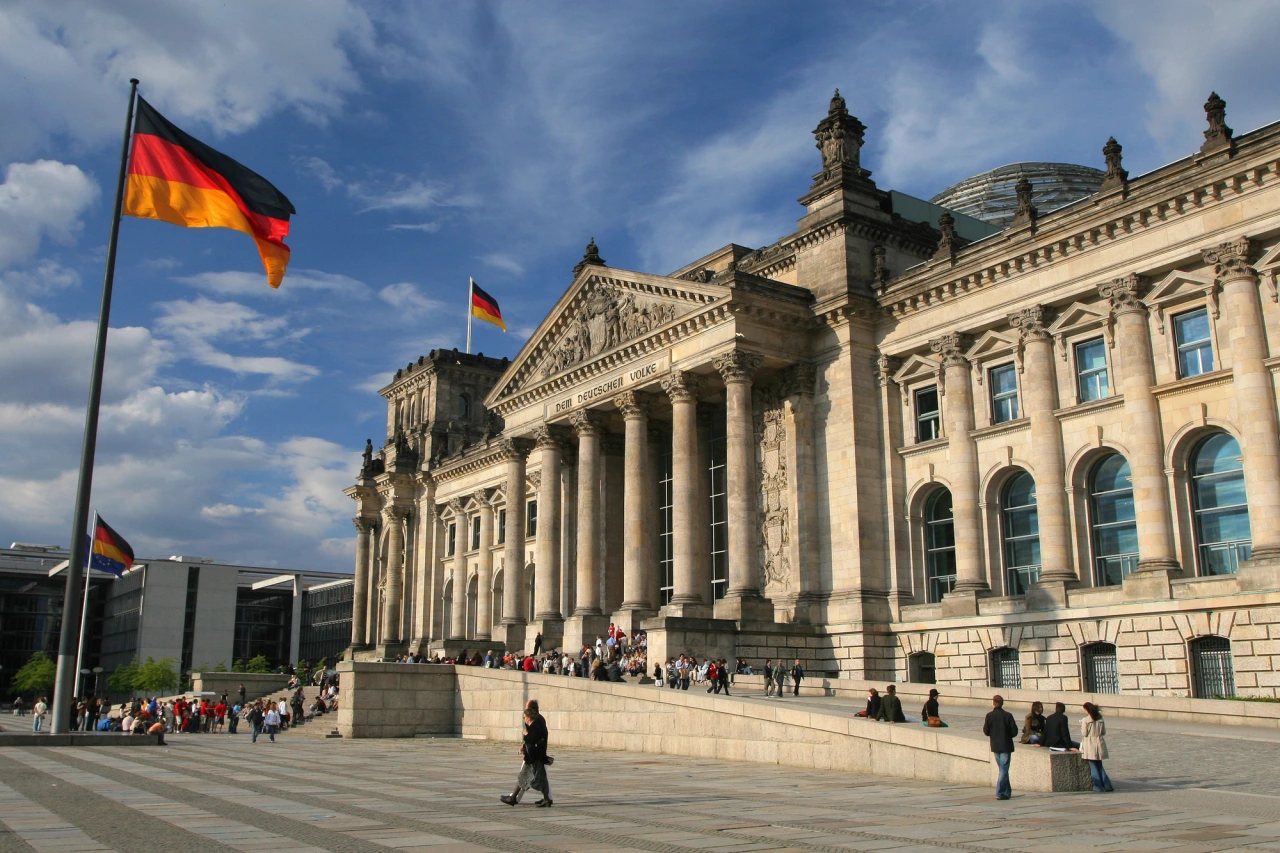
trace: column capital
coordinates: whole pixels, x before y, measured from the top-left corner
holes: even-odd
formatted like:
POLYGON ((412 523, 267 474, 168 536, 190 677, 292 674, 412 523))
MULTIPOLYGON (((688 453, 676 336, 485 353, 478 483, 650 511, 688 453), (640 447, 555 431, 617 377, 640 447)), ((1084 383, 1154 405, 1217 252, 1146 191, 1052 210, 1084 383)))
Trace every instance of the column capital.
POLYGON ((681 370, 673 370, 668 376, 661 381, 661 386, 668 395, 672 403, 683 402, 696 402, 703 382, 700 377, 687 371, 681 370))
POLYGON ((533 442, 526 438, 510 438, 499 441, 499 447, 504 459, 508 461, 520 461, 525 459, 532 448, 533 442))
POLYGON ((382 515, 388 524, 394 524, 402 520, 409 515, 409 509, 395 505, 390 505, 382 508, 382 515))
POLYGON ((721 375, 724 383, 749 383, 763 362, 763 356, 736 349, 712 358, 712 364, 721 375))
POLYGON ((1204 262, 1214 266, 1214 273, 1217 284, 1221 285, 1232 279, 1239 278, 1257 279, 1257 271, 1249 265, 1254 243, 1249 237, 1242 237, 1235 240, 1223 243, 1217 246, 1201 250, 1204 262))
POLYGON ((626 419, 637 418, 648 418, 651 406, 650 396, 643 392, 629 390, 621 392, 613 400, 626 419))
POLYGON ((1143 278, 1136 274, 1130 274, 1112 280, 1098 286, 1099 294, 1110 302, 1112 312, 1116 314, 1135 312, 1146 312, 1147 306, 1138 298, 1144 286, 1143 278))
POLYGON ((455 497, 447 502, 447 506, 454 513, 455 517, 460 519, 465 517, 465 509, 464 502, 460 497, 455 497))
POLYGON ((357 516, 351 520, 360 534, 366 534, 371 532, 376 526, 376 519, 361 516, 357 516))
POLYGON ((1023 342, 1030 341, 1050 341, 1050 335, 1046 328, 1051 321, 1052 313, 1051 309, 1043 305, 1033 305, 1025 307, 1014 313, 1009 315, 1008 319, 1011 326, 1017 329, 1023 342))
POLYGON ((569 438, 568 431, 562 426, 543 423, 536 427, 533 433, 533 437, 536 447, 541 450, 552 449, 563 449, 569 438))
POLYGON ((931 351, 941 356, 944 367, 958 366, 968 368, 969 362, 965 354, 970 344, 969 335, 959 332, 953 332, 928 341, 931 351))
POLYGON ((480 506, 482 510, 486 508, 492 508, 490 503, 496 491, 494 488, 481 488, 472 493, 471 496, 480 506))
POLYGON ((878 383, 881 387, 887 387, 892 380, 892 376, 899 368, 901 364, 901 359, 881 353, 877 359, 876 368, 876 375, 878 383))
POLYGON ((593 434, 598 435, 604 433, 604 419, 600 412, 589 409, 574 412, 570 417, 570 422, 579 436, 589 435, 593 434))

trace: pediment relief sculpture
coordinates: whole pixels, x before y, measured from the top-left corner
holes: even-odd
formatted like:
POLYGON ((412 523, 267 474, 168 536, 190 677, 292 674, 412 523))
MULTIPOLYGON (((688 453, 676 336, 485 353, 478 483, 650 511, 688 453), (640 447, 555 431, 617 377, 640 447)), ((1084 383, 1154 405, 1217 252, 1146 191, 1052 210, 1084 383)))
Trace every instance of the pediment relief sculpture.
POLYGON ((571 314, 557 341, 542 358, 536 371, 538 378, 546 378, 575 366, 628 341, 638 338, 671 321, 684 312, 675 304, 639 296, 633 292, 610 284, 598 283, 570 310, 571 314))

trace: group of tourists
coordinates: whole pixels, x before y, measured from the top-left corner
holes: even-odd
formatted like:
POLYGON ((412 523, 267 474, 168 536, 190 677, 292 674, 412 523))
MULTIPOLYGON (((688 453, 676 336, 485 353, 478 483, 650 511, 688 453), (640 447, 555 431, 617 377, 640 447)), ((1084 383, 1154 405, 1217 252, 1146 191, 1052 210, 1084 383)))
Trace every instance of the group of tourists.
POLYGON ((737 674, 750 674, 750 668, 740 658, 731 666, 726 659, 707 659, 700 663, 693 657, 682 654, 677 658, 669 658, 665 665, 655 664, 653 679, 655 686, 676 689, 688 690, 691 684, 707 685, 706 692, 711 693, 729 695, 731 676, 737 674))

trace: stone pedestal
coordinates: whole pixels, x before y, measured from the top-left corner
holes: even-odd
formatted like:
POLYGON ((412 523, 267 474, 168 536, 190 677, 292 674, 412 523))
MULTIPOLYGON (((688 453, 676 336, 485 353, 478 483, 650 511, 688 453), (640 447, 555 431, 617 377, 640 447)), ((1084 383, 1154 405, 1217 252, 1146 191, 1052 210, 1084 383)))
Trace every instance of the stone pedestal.
POLYGON ((536 618, 527 626, 526 633, 528 648, 532 651, 534 640, 538 634, 542 634, 543 640, 541 646, 541 652, 556 650, 563 651, 564 647, 565 625, 564 620, 557 618, 536 618))
POLYGON ((562 648, 575 657, 580 653, 583 646, 589 646, 593 648, 597 637, 606 637, 609 623, 609 617, 596 614, 580 614, 565 619, 562 648))
POLYGON ((1240 565, 1236 578, 1241 592, 1275 591, 1280 588, 1280 554, 1269 552, 1259 553, 1255 551, 1254 557, 1240 565))
POLYGON ((1124 577, 1123 582, 1123 594, 1126 599, 1133 600, 1165 600, 1172 599, 1171 578, 1181 574, 1162 568, 1153 568, 1136 571, 1124 577))
POLYGON ((714 617, 714 610, 712 606, 701 601, 673 601, 659 609, 659 617, 709 619, 714 617))
POLYGON ((701 661, 707 658, 724 659, 732 662, 737 656, 737 646, 736 642, 737 622, 719 619, 660 616, 643 622, 643 627, 647 635, 647 652, 650 673, 656 662, 664 663, 670 658, 677 658, 681 654, 691 655, 701 661))
POLYGON ((642 623, 656 616, 653 611, 624 608, 611 614, 610 620, 615 626, 631 635, 638 631, 643 630, 642 623))
POLYGON ((1030 588, 1026 594, 1025 602, 1027 611, 1036 611, 1056 609, 1067 606, 1068 587, 1076 585, 1066 581, 1049 579, 1039 581, 1030 588))
POLYGON ((772 602, 758 595, 754 596, 736 596, 731 593, 724 598, 715 602, 713 611, 714 619, 721 620, 759 622, 772 622, 774 618, 774 606, 772 602))
POLYGON ((506 649, 519 652, 526 652, 530 649, 526 646, 527 626, 526 622, 512 622, 499 625, 493 627, 493 635, 501 638, 506 649))
POLYGON ((943 596, 941 604, 942 616, 947 617, 978 616, 978 606, 979 592, 975 590, 963 590, 957 589, 943 596))

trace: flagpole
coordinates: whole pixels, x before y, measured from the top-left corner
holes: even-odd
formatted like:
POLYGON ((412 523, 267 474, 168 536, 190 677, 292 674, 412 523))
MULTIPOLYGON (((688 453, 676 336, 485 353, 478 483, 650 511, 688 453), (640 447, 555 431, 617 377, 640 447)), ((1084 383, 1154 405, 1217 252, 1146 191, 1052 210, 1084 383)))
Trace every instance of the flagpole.
POLYGON ((137 78, 129 80, 131 84, 106 261, 89 396, 87 408, 75 508, 73 519, 63 603, 53 704, 52 734, 63 734, 69 732, 70 706, 79 671, 72 673, 73 651, 78 645, 76 634, 80 586, 84 560, 84 549, 91 491, 109 319, 119 232, 138 82, 137 78))
MULTIPOLYGON (((84 593, 82 603, 79 639, 75 672, 75 689, 72 695, 80 695, 82 686, 80 682, 84 660, 86 641, 86 633, 87 615, 92 573, 92 539, 85 558, 84 583, 84 593)), ((93 534, 96 538, 99 517, 95 510, 94 515, 93 534)))
POLYGON ((469 283, 467 303, 467 323, 466 344, 465 353, 470 354, 472 342, 472 320, 473 316, 474 284, 473 278, 469 276, 469 283))

